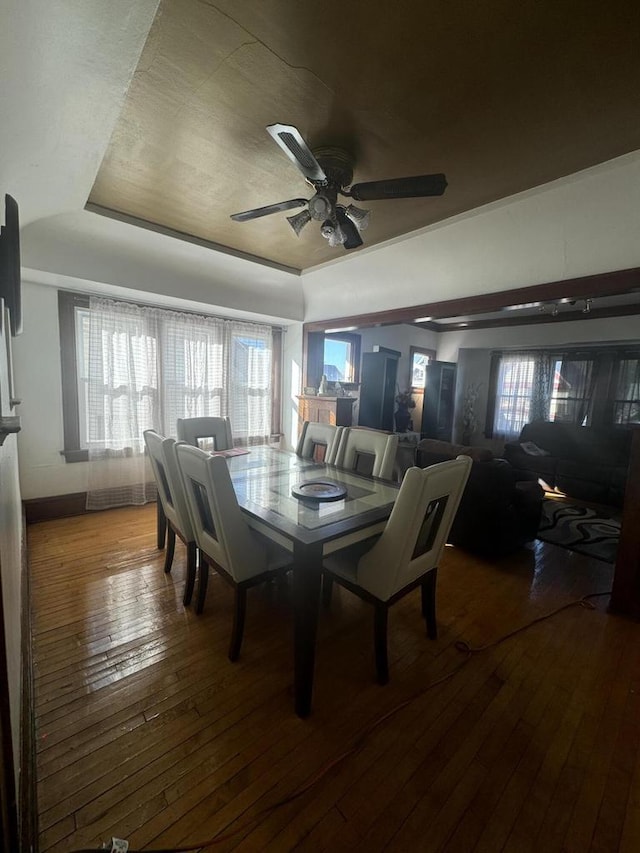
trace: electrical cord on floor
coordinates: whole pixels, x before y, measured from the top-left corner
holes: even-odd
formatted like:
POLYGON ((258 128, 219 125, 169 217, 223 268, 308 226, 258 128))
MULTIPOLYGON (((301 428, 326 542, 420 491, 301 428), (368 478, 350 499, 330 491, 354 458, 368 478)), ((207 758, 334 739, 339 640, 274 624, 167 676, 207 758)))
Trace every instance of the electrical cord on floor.
MULTIPOLYGON (((451 679, 477 654, 496 647, 515 636, 542 622, 547 620, 568 609, 578 606, 591 610, 596 609, 591 599, 611 595, 612 589, 605 592, 592 593, 571 601, 513 630, 482 646, 473 647, 463 640, 456 641, 454 647, 465 656, 458 666, 439 678, 431 682, 375 720, 365 728, 349 747, 326 763, 301 786, 292 793, 270 804, 262 809, 252 818, 235 829, 194 845, 167 848, 139 849, 115 846, 116 839, 112 839, 111 847, 105 845, 97 849, 111 853, 118 853, 119 849, 130 853, 190 853, 203 852, 217 845, 230 840, 241 832, 247 832, 254 824, 258 824, 263 818, 300 798, 310 790, 332 770, 347 759, 360 751, 373 732, 425 693, 451 679)), ((97 853, 96 848, 73 850, 72 853, 97 853)))

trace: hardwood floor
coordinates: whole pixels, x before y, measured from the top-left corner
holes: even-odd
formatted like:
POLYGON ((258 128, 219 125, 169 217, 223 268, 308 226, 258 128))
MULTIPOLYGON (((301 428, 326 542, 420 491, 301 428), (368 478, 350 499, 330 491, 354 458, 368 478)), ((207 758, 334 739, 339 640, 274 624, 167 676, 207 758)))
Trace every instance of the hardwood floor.
POLYGON ((595 610, 575 606, 469 658, 454 647, 458 639, 480 647, 566 602, 611 588, 612 566, 543 544, 494 565, 448 547, 438 577, 439 640, 428 641, 420 613, 420 590, 393 607, 389 622, 390 684, 381 688, 375 683, 371 607, 336 587, 331 611, 321 613, 313 715, 303 722, 293 714, 290 589, 273 584, 249 591, 245 638, 240 661, 231 665, 226 656, 231 626, 232 590, 212 572, 204 615, 182 606, 186 553, 178 542, 172 575, 162 573, 164 553, 156 549, 155 507, 148 505, 35 524, 27 529, 32 582, 40 849, 52 853, 98 847, 113 835, 128 839, 132 849, 187 846, 223 835, 215 850, 389 851, 637 851, 640 847, 640 624, 606 613, 607 597, 594 599, 595 610), (270 806, 302 790, 299 797, 273 810, 270 806))

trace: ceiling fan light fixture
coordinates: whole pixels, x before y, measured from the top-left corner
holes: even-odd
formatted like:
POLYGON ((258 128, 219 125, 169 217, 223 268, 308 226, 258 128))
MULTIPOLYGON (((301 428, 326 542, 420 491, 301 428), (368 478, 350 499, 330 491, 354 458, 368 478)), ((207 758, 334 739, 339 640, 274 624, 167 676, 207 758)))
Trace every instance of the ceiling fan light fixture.
POLYGON ((299 236, 301 231, 304 227, 311 219, 311 215, 308 210, 304 210, 299 213, 286 218, 294 232, 299 236))
POLYGON ((320 230, 321 234, 328 242, 331 247, 337 247, 343 245, 346 239, 346 236, 337 224, 328 219, 322 223, 320 230))
POLYGON ((354 224, 360 232, 366 230, 370 221, 370 211, 359 208, 352 204, 350 204, 345 209, 345 213, 354 224))

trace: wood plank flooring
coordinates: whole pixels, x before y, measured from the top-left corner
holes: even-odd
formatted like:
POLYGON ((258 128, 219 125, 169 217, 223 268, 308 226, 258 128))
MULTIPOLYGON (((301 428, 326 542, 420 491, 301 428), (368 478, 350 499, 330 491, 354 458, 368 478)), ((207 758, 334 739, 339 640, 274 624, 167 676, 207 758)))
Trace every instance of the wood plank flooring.
POLYGON ((371 607, 336 587, 331 610, 321 612, 313 715, 303 722, 293 714, 290 587, 273 584, 249 591, 246 633, 240 661, 231 665, 226 656, 231 626, 232 590, 212 573, 205 612, 199 617, 182 603, 186 550, 178 542, 172 575, 162 573, 163 554, 155 548, 155 507, 122 509, 31 525, 27 528, 33 615, 40 850, 49 853, 99 847, 113 835, 128 839, 132 849, 181 847, 218 839, 212 850, 271 851, 524 851, 640 851, 640 624, 606 613, 607 597, 594 599, 595 609, 573 607, 469 658, 454 647, 458 639, 482 647, 560 605, 611 588, 612 566, 541 543, 494 564, 447 547, 438 578, 439 640, 428 641, 421 618, 419 590, 394 607, 390 616, 390 684, 380 688, 374 681, 371 607), (301 791, 301 795, 277 808, 273 805, 301 791))

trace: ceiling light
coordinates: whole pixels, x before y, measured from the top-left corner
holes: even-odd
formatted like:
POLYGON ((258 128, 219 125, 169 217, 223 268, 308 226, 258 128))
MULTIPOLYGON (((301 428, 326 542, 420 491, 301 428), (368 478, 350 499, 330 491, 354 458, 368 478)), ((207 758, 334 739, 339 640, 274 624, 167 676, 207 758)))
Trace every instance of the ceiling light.
POLYGON ((424 316, 426 317, 421 317, 416 319, 412 322, 417 323, 427 322, 433 320, 433 316, 424 316))
POLYGON ((321 224, 321 234, 328 242, 331 247, 336 247, 345 243, 346 236, 337 223, 336 223, 328 219, 321 224))
POLYGON ((298 237, 302 229, 311 219, 311 215, 308 210, 303 210, 302 212, 286 218, 298 237))
POLYGON ((356 330, 359 327, 355 326, 346 326, 348 327, 333 328, 329 329, 325 329, 325 333, 330 334, 328 333, 348 332, 356 330))
POLYGON ((518 310, 532 308, 541 308, 543 304, 539 302, 534 302, 512 305, 505 306, 503 310, 507 310, 509 311, 514 310, 518 310))
POLYGON ((345 208, 345 213, 356 226, 359 231, 364 231, 368 227, 370 218, 370 211, 362 209, 351 204, 345 208))
POLYGON ((583 310, 582 308, 583 313, 588 314, 591 310, 592 300, 591 298, 587 298, 586 300, 585 298, 585 304, 583 310))

